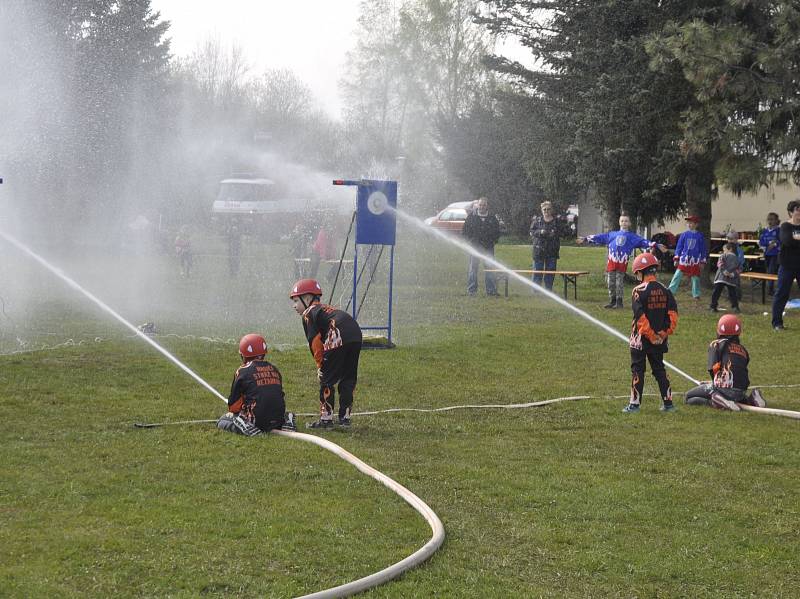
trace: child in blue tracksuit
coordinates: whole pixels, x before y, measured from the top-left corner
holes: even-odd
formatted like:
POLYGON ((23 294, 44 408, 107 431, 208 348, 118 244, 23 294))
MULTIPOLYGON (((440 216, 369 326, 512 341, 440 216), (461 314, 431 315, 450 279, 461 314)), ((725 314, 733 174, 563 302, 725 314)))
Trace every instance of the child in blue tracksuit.
MULTIPOLYGON (((778 257, 780 249, 780 241, 779 237, 780 225, 780 219, 777 213, 772 212, 767 215, 767 228, 764 228, 759 238, 759 245, 764 253, 765 267, 765 272, 769 274, 777 274, 778 270, 778 257)), ((774 295, 774 281, 769 281, 768 291, 770 295, 774 295)))
POLYGON ((675 273, 668 287, 673 294, 677 293, 683 274, 685 274, 691 278, 691 292, 694 299, 700 299, 700 275, 708 256, 707 245, 703 234, 696 230, 701 218, 691 215, 685 219, 689 230, 679 236, 673 260, 676 268, 675 273))
MULTIPOLYGON (((623 307, 624 277, 627 271, 627 267, 630 256, 634 249, 648 249, 656 244, 630 231, 631 222, 628 215, 622 214, 619 219, 620 230, 607 232, 603 234, 591 235, 577 240, 580 245, 586 242, 596 245, 607 245, 608 251, 606 270, 608 278, 609 303, 604 308, 614 309, 623 307)), ((666 251, 667 247, 660 245, 659 247, 662 251, 666 251)))

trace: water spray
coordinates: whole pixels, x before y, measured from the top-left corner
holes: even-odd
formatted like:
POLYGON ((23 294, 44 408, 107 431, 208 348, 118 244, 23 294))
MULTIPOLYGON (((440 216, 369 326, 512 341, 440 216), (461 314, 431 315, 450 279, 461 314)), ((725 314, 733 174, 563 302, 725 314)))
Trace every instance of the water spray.
POLYGON ((204 387, 227 404, 227 399, 209 384, 164 348, 148 336, 93 294, 84 288, 56 267, 12 236, 0 230, 0 236, 21 251, 33 259, 68 285, 82 294, 103 310, 125 326, 135 334, 153 347, 204 387))
MULTIPOLYGON (((430 227, 420 220, 398 209, 394 209, 397 215, 407 222, 447 242, 456 246, 469 254, 490 264, 495 268, 501 270, 510 277, 526 285, 535 291, 541 293, 566 308, 577 314, 602 329, 629 344, 629 338, 607 324, 592 316, 583 310, 568 302, 549 290, 520 275, 493 257, 481 253, 468 243, 453 237, 435 228, 430 227)), ((696 385, 701 383, 671 363, 664 361, 665 365, 696 385)))
MULTIPOLYGON (((425 519, 431 528, 432 536, 424 546, 402 560, 380 571, 350 582, 305 596, 316 599, 329 599, 349 596, 387 582, 401 575, 406 571, 423 563, 441 546, 445 537, 444 527, 435 512, 420 498, 403 486, 334 443, 316 436, 301 433, 273 430, 272 433, 312 443, 329 451, 351 464, 363 473, 384 485, 404 500, 425 519)), ((0 236, 40 264, 74 289, 78 291, 149 344, 219 398, 227 405, 227 399, 205 381, 166 350, 110 307, 61 271, 13 237, 0 230, 0 236)), ((206 421, 187 421, 182 424, 191 424, 202 423, 206 421)), ((141 428, 152 428, 151 426, 136 424, 141 428)))

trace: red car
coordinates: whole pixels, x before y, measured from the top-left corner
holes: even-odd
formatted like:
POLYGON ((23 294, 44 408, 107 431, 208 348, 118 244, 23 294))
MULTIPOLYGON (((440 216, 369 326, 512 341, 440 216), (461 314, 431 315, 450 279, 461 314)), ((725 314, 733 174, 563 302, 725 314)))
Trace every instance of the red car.
POLYGON ((425 219, 425 224, 441 230, 460 235, 463 231, 464 224, 468 214, 472 209, 473 201, 457 202, 449 205, 435 216, 425 219))

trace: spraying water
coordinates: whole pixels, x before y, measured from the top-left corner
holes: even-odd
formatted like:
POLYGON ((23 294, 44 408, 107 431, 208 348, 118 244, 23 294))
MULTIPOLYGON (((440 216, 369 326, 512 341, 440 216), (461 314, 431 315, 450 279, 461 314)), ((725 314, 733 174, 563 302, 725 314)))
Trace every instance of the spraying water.
MULTIPOLYGON (((469 254, 483 260, 495 268, 503 271, 510 277, 526 285, 535 291, 539 292, 614 336, 628 343, 629 338, 607 324, 599 320, 550 291, 517 273, 491 256, 482 254, 469 244, 427 225, 422 221, 395 208, 395 213, 401 218, 426 232, 434 235, 442 240, 454 245, 469 254)), ((665 365, 697 386, 700 382, 669 362, 664 361, 665 365)))
POLYGON ((109 314, 146 342, 153 347, 196 381, 224 402, 228 400, 209 384, 165 349, 89 291, 85 289, 59 269, 48 262, 12 236, 0 230, 0 236, 44 267, 70 286, 81 293, 104 311, 109 314))

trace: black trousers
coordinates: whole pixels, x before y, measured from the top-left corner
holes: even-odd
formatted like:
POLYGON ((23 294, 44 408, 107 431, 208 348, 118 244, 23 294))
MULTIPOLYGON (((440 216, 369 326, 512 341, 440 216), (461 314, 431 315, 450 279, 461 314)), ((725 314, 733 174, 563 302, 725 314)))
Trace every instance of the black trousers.
POLYGON ((631 366, 632 378, 630 404, 640 404, 642 396, 644 384, 644 376, 646 368, 646 362, 649 361, 651 367, 651 371, 658 384, 661 396, 663 401, 671 401, 672 399, 670 383, 666 371, 664 364, 664 351, 656 346, 652 346, 645 350, 640 350, 631 348, 631 366))
POLYGON ((685 395, 685 402, 690 405, 709 405, 710 401, 711 395, 716 392, 720 394, 726 399, 736 402, 756 405, 749 400, 745 390, 733 388, 715 388, 712 384, 704 383, 687 391, 685 395))
POLYGON ((723 283, 715 283, 711 299, 711 308, 717 308, 719 299, 724 288, 727 288, 732 308, 738 308, 738 290, 736 286, 730 285, 723 283))
POLYGON ((320 375, 320 416, 331 417, 335 403, 336 387, 338 383, 339 401, 338 417, 343 418, 349 415, 349 411, 353 403, 354 392, 357 384, 358 365, 362 342, 346 343, 340 347, 325 352, 320 375))

